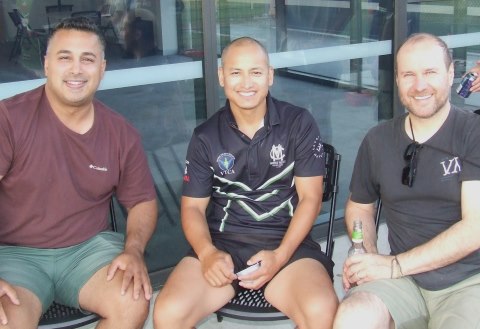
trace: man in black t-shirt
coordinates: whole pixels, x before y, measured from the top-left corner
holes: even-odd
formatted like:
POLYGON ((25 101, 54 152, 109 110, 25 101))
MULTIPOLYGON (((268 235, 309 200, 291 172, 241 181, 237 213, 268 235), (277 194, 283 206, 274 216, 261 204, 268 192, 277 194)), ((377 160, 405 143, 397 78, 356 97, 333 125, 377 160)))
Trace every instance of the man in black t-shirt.
POLYGON ((454 73, 451 55, 444 41, 430 34, 423 33, 413 35, 398 49, 396 60, 396 80, 401 101, 406 109, 406 113, 371 129, 360 146, 350 184, 351 194, 345 210, 345 219, 350 233, 355 219, 361 219, 365 231, 364 238, 367 254, 352 256, 345 261, 343 272, 343 285, 349 291, 339 307, 333 328, 436 328, 476 328, 480 322, 480 238, 480 201, 480 117, 451 105, 449 99, 454 73), (374 219, 375 201, 381 198, 387 223, 391 255, 379 255, 377 251, 374 219))
POLYGON ((273 70, 270 66, 265 48, 256 40, 244 37, 234 41, 222 52, 222 66, 219 70, 219 80, 228 100, 226 106, 201 125, 195 129, 188 149, 184 177, 181 217, 185 234, 192 247, 191 253, 179 263, 157 298, 154 316, 155 328, 190 328, 228 302, 239 289, 264 289, 266 299, 295 322, 301 328, 331 328, 338 301, 332 285, 332 263, 308 235, 321 207, 324 166, 324 153, 319 131, 312 116, 305 110, 273 98, 268 93, 273 81, 273 70), (236 275, 240 270, 257 262, 261 264, 255 272, 244 275, 236 275))

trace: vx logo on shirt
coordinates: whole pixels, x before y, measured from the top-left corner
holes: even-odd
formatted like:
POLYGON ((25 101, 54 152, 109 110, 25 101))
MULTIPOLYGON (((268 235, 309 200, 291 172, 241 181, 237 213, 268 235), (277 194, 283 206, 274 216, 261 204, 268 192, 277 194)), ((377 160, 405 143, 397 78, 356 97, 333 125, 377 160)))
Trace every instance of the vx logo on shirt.
POLYGON ((443 168, 443 176, 452 175, 461 172, 461 165, 459 161, 458 157, 453 157, 455 158, 450 159, 440 162, 443 168))
POLYGON ((223 175, 229 174, 233 174, 235 173, 232 169, 234 165, 235 159, 235 157, 230 153, 223 153, 219 155, 217 159, 217 163, 221 171, 222 176, 223 175))

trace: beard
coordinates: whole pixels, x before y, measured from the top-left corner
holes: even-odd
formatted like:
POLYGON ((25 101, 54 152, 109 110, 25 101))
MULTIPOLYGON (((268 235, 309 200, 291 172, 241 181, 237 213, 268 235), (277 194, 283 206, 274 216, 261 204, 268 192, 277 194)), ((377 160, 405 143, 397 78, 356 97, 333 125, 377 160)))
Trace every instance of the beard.
POLYGON ((415 116, 423 119, 427 119, 432 117, 445 108, 447 104, 450 100, 449 93, 445 92, 446 93, 436 93, 431 96, 435 99, 428 104, 418 104, 418 102, 412 99, 409 95, 400 97, 401 102, 408 112, 415 116))

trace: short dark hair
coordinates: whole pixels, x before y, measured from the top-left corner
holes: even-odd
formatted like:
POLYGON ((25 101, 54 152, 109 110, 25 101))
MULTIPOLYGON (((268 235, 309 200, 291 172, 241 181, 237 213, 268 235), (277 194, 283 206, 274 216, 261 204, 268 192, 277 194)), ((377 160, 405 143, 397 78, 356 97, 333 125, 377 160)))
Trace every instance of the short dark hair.
POLYGON ((238 44, 239 45, 251 43, 258 45, 261 48, 265 55, 267 59, 267 63, 269 64, 269 57, 268 52, 266 48, 262 43, 255 39, 251 37, 245 36, 234 39, 233 41, 232 41, 223 49, 221 57, 222 61, 222 65, 223 67, 225 53, 226 54, 227 53, 230 47, 238 44))
POLYGON ((56 33, 57 31, 64 30, 75 30, 93 33, 97 36, 101 44, 103 51, 105 51, 106 45, 105 37, 98 27, 93 21, 86 17, 82 16, 78 16, 76 17, 69 17, 64 19, 57 24, 53 29, 48 41, 48 44, 56 33))
MULTIPOLYGON (((401 45, 398 49, 396 53, 398 59, 398 54, 403 47, 407 44, 412 44, 426 40, 432 40, 441 48, 443 52, 444 62, 447 69, 449 68, 453 61, 453 59, 448 47, 444 40, 432 34, 426 33, 414 33, 407 38, 401 45)), ((397 73, 397 59, 395 62, 395 73, 397 73)))

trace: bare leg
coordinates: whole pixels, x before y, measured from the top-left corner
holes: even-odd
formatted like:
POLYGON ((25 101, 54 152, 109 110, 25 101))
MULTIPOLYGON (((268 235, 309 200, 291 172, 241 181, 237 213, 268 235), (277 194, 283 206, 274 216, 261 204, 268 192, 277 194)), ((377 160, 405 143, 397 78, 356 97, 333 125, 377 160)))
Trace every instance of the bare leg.
POLYGON ((278 309, 288 316, 300 329, 308 329, 312 328, 319 329, 323 328, 328 329, 332 327, 333 319, 338 306, 338 299, 334 290, 331 279, 321 263, 312 259, 305 258, 294 262, 278 273, 268 285, 265 291, 265 296, 268 301, 278 309))
POLYGON ((20 305, 14 305, 7 296, 3 296, 0 300, 8 319, 8 325, 0 325, 0 329, 37 329, 42 310, 42 306, 40 300, 30 291, 22 287, 14 286, 20 301, 20 305))
POLYGON ((350 328, 363 329, 391 329, 395 328, 394 323, 387 308, 380 298, 370 293, 364 292, 351 293, 352 294, 344 299, 340 305, 335 319, 333 328, 336 329, 350 328))
POLYGON ((233 287, 229 285, 220 288, 210 286, 205 280, 201 271, 200 263, 198 259, 191 257, 185 257, 175 268, 157 297, 153 314, 154 322, 154 328, 159 329, 179 329, 192 328, 200 321, 227 303, 234 295, 233 287))
POLYGON ((112 329, 138 329, 142 328, 148 315, 149 307, 149 301, 144 298, 141 293, 139 300, 134 300, 133 295, 133 284, 130 285, 125 295, 120 294, 123 275, 123 271, 117 271, 114 277, 111 281, 106 281, 108 265, 95 273, 80 291, 79 298, 81 307, 86 310, 96 313, 102 318, 99 322, 96 328, 101 329, 111 328, 112 329))

